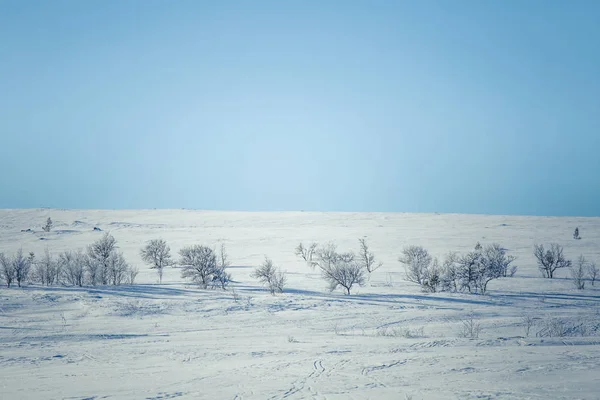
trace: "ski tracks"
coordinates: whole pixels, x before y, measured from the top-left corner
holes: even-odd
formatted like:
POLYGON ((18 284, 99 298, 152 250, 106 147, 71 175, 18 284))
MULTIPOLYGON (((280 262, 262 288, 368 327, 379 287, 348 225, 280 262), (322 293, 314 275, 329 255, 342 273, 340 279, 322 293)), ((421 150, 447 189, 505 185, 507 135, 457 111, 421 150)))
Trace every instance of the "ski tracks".
MULTIPOLYGON (((329 373, 324 376, 329 376, 330 372, 327 369, 322 359, 315 359, 312 364, 312 370, 308 375, 293 382, 291 387, 281 395, 271 397, 270 399, 287 399, 297 394, 298 393, 307 391, 313 399, 326 399, 326 397, 320 394, 319 391, 315 389, 315 384, 317 384, 323 374, 328 371, 329 373)), ((302 398, 307 396, 298 396, 302 398)))
POLYGON ((375 371, 384 370, 384 369, 388 369, 395 366, 400 365, 406 364, 407 360, 398 360, 400 361, 396 361, 389 364, 384 364, 373 366, 371 366, 363 368, 361 373, 364 377, 375 371))

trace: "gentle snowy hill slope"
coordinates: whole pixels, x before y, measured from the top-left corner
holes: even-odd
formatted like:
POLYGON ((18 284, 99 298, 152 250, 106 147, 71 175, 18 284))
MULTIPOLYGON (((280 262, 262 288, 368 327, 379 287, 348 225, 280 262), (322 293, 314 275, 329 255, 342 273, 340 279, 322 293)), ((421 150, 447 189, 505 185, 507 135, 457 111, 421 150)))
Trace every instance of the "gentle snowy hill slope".
POLYGON ((166 399, 171 398, 212 399, 600 399, 600 283, 576 291, 565 269, 554 280, 542 279, 533 254, 533 244, 559 243, 572 261, 581 254, 600 265, 600 218, 567 218, 434 214, 282 212, 260 213, 177 210, 38 210, 0 210, 0 252, 11 254, 20 248, 41 255, 47 247, 52 253, 83 248, 110 231, 128 262, 141 269, 135 286, 73 288, 65 286, 0 289, 0 399, 166 399), (491 281, 488 296, 452 293, 423 293, 417 285, 404 281, 404 268, 397 260, 404 245, 421 245, 440 258, 450 251, 467 252, 477 244, 501 243, 516 258, 517 276, 491 281), (181 279, 179 268, 167 268, 161 285, 155 272, 142 263, 139 250, 149 239, 165 238, 174 254, 189 244, 226 245, 232 262, 230 270, 234 283, 226 290, 202 290, 181 279), (335 242, 342 251, 358 250, 358 238, 365 238, 383 266, 372 274, 366 286, 353 288, 351 296, 329 292, 317 270, 312 270, 293 253, 299 242, 335 242), (249 275, 267 256, 289 274, 285 293, 273 297, 249 275), (466 322, 481 326, 478 338, 462 338, 466 322), (45 233, 40 228, 50 216, 54 222, 53 231, 45 233), (572 239, 577 226, 582 240, 572 239), (545 335, 550 328, 563 334, 545 335))

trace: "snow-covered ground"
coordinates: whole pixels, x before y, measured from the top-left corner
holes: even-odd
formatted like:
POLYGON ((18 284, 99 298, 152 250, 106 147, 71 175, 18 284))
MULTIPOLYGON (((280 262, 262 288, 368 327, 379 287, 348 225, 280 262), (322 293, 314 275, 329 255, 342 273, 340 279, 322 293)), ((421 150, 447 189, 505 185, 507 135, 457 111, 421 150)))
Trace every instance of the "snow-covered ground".
POLYGON ((565 253, 571 260, 582 254, 600 264, 600 218, 559 218, 429 214, 284 212, 280 213, 206 212, 186 210, 103 211, 42 209, 38 210, 0 210, 0 252, 11 254, 19 248, 41 255, 46 247, 53 253, 85 247, 103 235, 93 227, 112 233, 128 261, 141 269, 135 286, 74 288, 29 286, 22 289, 0 289, 0 399, 7 399, 570 399, 600 399, 600 283, 577 291, 563 269, 555 280, 542 279, 533 256, 533 244, 556 242, 565 247, 565 253), (404 279, 404 269, 397 260, 404 245, 423 245, 439 258, 449 251, 470 251, 477 241, 483 244, 499 242, 517 257, 517 276, 491 282, 487 296, 449 293, 426 294, 404 279), (156 273, 141 262, 139 251, 147 239, 165 238, 174 254, 188 244, 226 245, 232 262, 233 283, 227 291, 200 289, 181 280, 178 269, 168 268, 159 286, 156 273), (372 274, 367 286, 355 288, 351 296, 328 292, 326 283, 293 254, 297 243, 335 241, 341 251, 358 250, 358 238, 365 238, 384 266, 372 274), (262 262, 266 254, 289 275, 286 293, 273 297, 250 276, 253 268, 262 262), (585 336, 536 337, 537 330, 554 319, 571 326, 585 325, 585 336), (471 318, 483 328, 477 340, 460 337, 462 322, 471 318), (40 228, 49 215, 56 222, 53 232, 43 233, 40 228), (536 323, 526 335, 526 316, 536 317, 536 323), (582 240, 572 239, 574 227, 579 227, 582 240))

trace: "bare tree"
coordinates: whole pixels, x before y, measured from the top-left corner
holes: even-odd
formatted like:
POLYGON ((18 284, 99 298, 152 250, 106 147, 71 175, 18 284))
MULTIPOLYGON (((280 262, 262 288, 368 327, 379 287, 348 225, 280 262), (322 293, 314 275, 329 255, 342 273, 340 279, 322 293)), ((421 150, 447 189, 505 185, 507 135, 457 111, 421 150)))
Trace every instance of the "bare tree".
POLYGON ((303 243, 300 243, 295 250, 295 254, 303 259, 309 267, 313 268, 317 265, 313 260, 318 247, 318 243, 311 243, 308 247, 304 247, 303 243))
POLYGON ((89 265, 95 264, 95 270, 93 274, 95 282, 105 285, 109 284, 110 276, 110 259, 116 249, 116 241, 114 237, 108 233, 105 233, 102 238, 101 238, 88 247, 88 255, 90 259, 89 265))
POLYGON ((275 294, 277 292, 282 293, 286 282, 286 274, 279 269, 275 267, 272 260, 265 256, 265 261, 260 266, 255 269, 251 275, 252 278, 258 279, 261 283, 269 288, 271 294, 275 294))
POLYGON ((44 232, 50 232, 53 226, 53 222, 51 218, 49 217, 48 216, 46 223, 42 228, 44 232))
POLYGON ((488 265, 488 269, 492 270, 494 275, 495 274, 499 273, 500 277, 513 277, 517 270, 517 266, 511 265, 516 259, 516 257, 507 254, 507 251, 500 244, 494 243, 486 246, 482 250, 485 261, 488 265))
POLYGON ((194 282, 200 284, 203 288, 207 288, 208 284, 212 281, 214 275, 217 269, 217 258, 215 253, 211 248, 200 245, 192 245, 184 248, 180 250, 180 263, 183 267, 182 274, 182 278, 189 278, 194 282))
POLYGON ((142 248, 140 253, 142 260, 146 263, 151 265, 150 269, 156 269, 159 276, 159 282, 162 283, 163 271, 164 267, 172 265, 172 261, 170 252, 170 248, 163 239, 155 239, 149 241, 144 248, 142 248))
POLYGON ((405 265, 406 279, 411 282, 422 284, 432 260, 432 258, 426 249, 420 246, 408 246, 403 249, 401 258, 399 256, 399 261, 405 265))
POLYGON ((598 268, 594 262, 590 262, 588 265, 588 276, 591 281, 592 286, 593 286, 599 275, 600 270, 598 268))
POLYGON ((538 261, 538 266, 544 277, 549 278, 553 278, 557 269, 566 268, 571 267, 571 261, 566 259, 563 253, 563 248, 559 245, 555 243, 552 243, 547 251, 543 245, 534 245, 534 255, 538 261))
POLYGON ((130 285, 133 285, 135 282, 135 280, 139 272, 139 269, 136 267, 130 266, 128 270, 127 269, 126 283, 130 285))
POLYGON ((510 265, 517 258, 506 254, 506 250, 498 244, 492 244, 487 246, 482 250, 477 269, 474 282, 476 287, 481 294, 485 294, 487 290, 487 286, 490 281, 502 277, 513 276, 516 271, 516 267, 510 265))
POLYGON ((221 245, 217 259, 217 265, 212 281, 214 287, 220 286, 225 291, 227 286, 231 280, 231 275, 225 269, 230 266, 228 255, 224 244, 221 245))
POLYGON ((361 263, 351 260, 338 257, 328 266, 321 267, 322 277, 328 282, 330 291, 333 291, 340 286, 344 288, 347 295, 349 295, 352 287, 356 284, 360 286, 363 286, 365 282, 365 268, 361 263))
POLYGON ((14 267, 12 261, 9 257, 5 256, 4 253, 0 253, 0 265, 2 276, 9 289, 15 278, 15 274, 14 267))
POLYGON ((312 263, 322 269, 325 268, 329 268, 340 258, 340 254, 337 253, 337 247, 334 242, 330 242, 316 250, 317 261, 312 263))
POLYGON ((58 258, 58 262, 61 266, 64 279, 67 284, 82 287, 85 279, 85 275, 86 255, 80 250, 76 252, 66 251, 60 254, 58 258))
POLYGON ((424 291, 433 293, 437 292, 442 284, 442 279, 443 269, 439 265, 438 259, 435 257, 430 265, 426 270, 421 286, 424 291))
POLYGON ((29 259, 23 256, 23 252, 22 249, 19 249, 14 257, 12 261, 15 275, 15 279, 17 283, 18 287, 21 287, 21 283, 27 280, 29 274, 31 263, 29 259))
POLYGON ((126 262, 122 253, 117 252, 116 240, 111 234, 105 233, 101 238, 89 246, 87 251, 86 264, 89 280, 92 285, 100 284, 105 285, 111 284, 114 285, 119 285, 128 281, 133 269, 126 262))
POLYGON ((580 255, 575 263, 575 265, 571 266, 570 270, 571 276, 573 280, 573 283, 578 290, 583 290, 585 287, 585 279, 588 266, 587 261, 583 255, 580 255))
POLYGON ((459 263, 459 257, 457 253, 449 252, 442 263, 441 284, 442 290, 449 291, 457 292, 460 288, 459 263))
POLYGON ((123 254, 119 252, 113 251, 110 255, 108 259, 108 282, 113 285, 119 285, 123 283, 127 280, 130 271, 130 267, 124 258, 123 254))
POLYGON ((365 238, 359 239, 360 247, 360 251, 358 255, 359 260, 367 271, 371 273, 383 265, 381 262, 376 262, 374 254, 370 251, 367 244, 365 238))
POLYGON ((457 270, 460 287, 460 291, 466 290, 470 293, 477 292, 477 285, 476 283, 479 272, 482 255, 481 251, 472 251, 459 257, 457 270))
POLYGON ((84 259, 86 272, 87 272, 88 282, 90 285, 94 286, 101 283, 100 278, 102 266, 100 262, 89 256, 89 250, 84 259))
MULTIPOLYGON (((43 257, 38 261, 34 263, 32 261, 33 271, 34 280, 43 285, 52 286, 57 280, 57 276, 60 270, 57 262, 50 253, 48 248, 46 248, 43 257)), ((30 257, 30 260, 33 260, 33 257, 30 257)))

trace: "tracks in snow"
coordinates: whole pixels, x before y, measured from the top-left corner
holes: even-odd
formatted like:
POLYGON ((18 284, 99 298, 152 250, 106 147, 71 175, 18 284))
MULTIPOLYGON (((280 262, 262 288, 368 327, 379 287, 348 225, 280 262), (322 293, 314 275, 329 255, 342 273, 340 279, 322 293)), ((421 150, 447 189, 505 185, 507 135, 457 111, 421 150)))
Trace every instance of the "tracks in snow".
POLYGON ((389 364, 385 364, 374 366, 367 367, 363 368, 361 374, 365 376, 369 375, 370 373, 375 371, 387 369, 395 366, 400 365, 406 364, 407 360, 400 360, 389 364))
MULTIPOLYGON (((292 386, 280 396, 274 396, 270 398, 271 400, 280 399, 286 399, 291 397, 298 393, 307 389, 313 398, 321 398, 325 399, 325 397, 320 395, 318 391, 313 388, 314 384, 318 382, 319 379, 327 370, 322 359, 313 360, 313 369, 308 375, 292 383, 292 386)), ((304 395, 299 397, 305 397, 304 395)))

